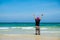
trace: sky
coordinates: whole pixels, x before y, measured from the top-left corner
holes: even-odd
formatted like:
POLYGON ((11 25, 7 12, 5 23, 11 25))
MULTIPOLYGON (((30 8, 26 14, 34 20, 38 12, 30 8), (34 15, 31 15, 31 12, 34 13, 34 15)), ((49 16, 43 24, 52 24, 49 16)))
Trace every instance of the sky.
POLYGON ((60 0, 0 0, 0 22, 34 22, 35 21, 33 15, 34 13, 36 16, 36 17, 41 15, 42 14, 43 14, 41 22, 60 22, 60 0))

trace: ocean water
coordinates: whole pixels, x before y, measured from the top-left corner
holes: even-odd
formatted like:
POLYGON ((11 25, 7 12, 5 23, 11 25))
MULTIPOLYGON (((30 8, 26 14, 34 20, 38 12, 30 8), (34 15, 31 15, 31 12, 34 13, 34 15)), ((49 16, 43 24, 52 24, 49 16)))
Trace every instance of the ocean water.
MULTIPOLYGON (((0 27, 34 27, 35 25, 35 23, 31 23, 29 22, 27 23, 0 23, 0 27)), ((48 27, 46 26, 53 27, 57 27, 55 26, 60 27, 60 23, 40 23, 40 27, 48 27)))
MULTIPOLYGON (((30 23, 0 23, 0 34, 35 34, 35 23, 34 23, 28 22, 30 23)), ((45 33, 49 33, 47 34, 51 33, 55 33, 60 34, 60 23, 42 23, 41 22, 40 27, 41 34, 45 33)))
MULTIPOLYGON (((35 27, 35 23, 27 22, 23 23, 23 22, 19 23, 0 23, 0 29, 7 29, 12 28, 16 28, 29 29, 34 29, 35 27)), ((59 31, 60 27, 60 23, 40 23, 40 29, 56 29, 54 30, 58 29, 59 31)))

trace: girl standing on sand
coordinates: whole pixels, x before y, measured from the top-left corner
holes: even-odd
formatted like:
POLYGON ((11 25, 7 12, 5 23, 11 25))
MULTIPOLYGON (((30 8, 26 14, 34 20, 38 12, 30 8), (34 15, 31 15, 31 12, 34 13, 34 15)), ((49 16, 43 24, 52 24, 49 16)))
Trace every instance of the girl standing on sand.
MULTIPOLYGON (((39 25, 41 20, 41 17, 37 17, 36 19, 35 15, 33 15, 35 20, 36 30, 36 35, 40 35, 40 29, 39 25)), ((40 15, 43 16, 43 15, 44 14, 40 15)))

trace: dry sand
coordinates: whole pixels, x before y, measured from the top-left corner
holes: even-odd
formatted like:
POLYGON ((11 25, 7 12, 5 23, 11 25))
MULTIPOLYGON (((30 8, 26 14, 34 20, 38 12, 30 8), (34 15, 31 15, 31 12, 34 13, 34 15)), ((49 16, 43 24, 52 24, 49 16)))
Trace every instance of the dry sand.
POLYGON ((0 35, 0 40, 60 40, 60 37, 54 36, 48 36, 36 35, 29 35, 25 34, 27 35, 23 34, 24 35, 16 34, 3 34, 5 35, 0 35))

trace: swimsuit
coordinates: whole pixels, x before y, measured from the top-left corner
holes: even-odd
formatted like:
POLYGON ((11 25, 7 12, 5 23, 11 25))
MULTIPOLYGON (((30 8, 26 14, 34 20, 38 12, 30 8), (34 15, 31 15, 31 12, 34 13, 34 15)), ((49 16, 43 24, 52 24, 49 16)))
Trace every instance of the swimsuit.
POLYGON ((38 26, 39 26, 40 20, 41 19, 35 19, 35 25, 38 26))

